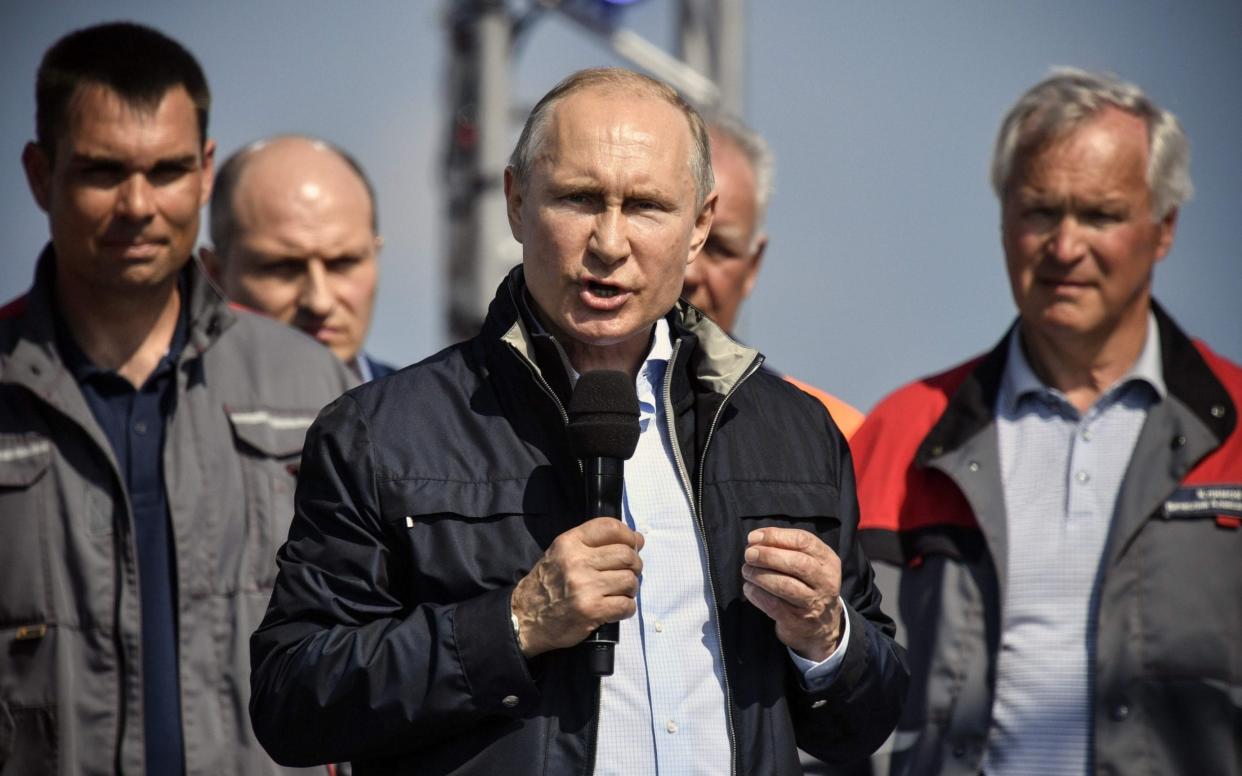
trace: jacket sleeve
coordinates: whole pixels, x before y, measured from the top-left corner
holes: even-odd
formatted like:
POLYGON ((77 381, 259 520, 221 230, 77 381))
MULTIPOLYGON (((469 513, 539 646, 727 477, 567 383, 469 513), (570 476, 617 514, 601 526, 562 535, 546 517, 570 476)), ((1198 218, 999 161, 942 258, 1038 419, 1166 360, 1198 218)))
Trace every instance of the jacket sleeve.
POLYGON ((853 466, 848 446, 839 433, 830 428, 828 432, 836 447, 841 532, 838 551, 842 566, 841 595, 850 621, 851 639, 834 682, 812 693, 794 676, 788 702, 794 719, 796 739, 800 748, 825 762, 846 763, 866 758, 882 744, 898 722, 910 678, 905 651, 893 638, 896 630, 893 621, 881 611, 881 596, 870 565, 857 539, 858 512, 853 466))
POLYGON ((523 716, 538 704, 536 685, 509 626, 511 586, 491 590, 473 599, 450 603, 413 602, 398 533, 382 519, 377 496, 375 462, 366 417, 349 393, 327 407, 308 432, 295 499, 295 513, 288 540, 278 553, 279 571, 265 619, 251 638, 251 720, 258 739, 277 762, 294 767, 409 752, 490 719, 523 716))

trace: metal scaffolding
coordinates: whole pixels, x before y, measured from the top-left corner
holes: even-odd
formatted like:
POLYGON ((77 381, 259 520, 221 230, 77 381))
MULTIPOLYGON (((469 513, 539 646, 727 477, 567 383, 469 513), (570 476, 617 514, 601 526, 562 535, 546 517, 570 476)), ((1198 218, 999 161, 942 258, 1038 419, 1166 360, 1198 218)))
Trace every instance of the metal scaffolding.
POLYGON ((723 111, 741 115, 743 101, 745 0, 676 0, 679 52, 669 53, 621 24, 626 4, 604 0, 541 0, 518 5, 507 0, 457 0, 449 3, 448 140, 444 159, 447 200, 446 303, 447 332, 452 342, 476 334, 495 290, 505 273, 521 259, 520 247, 509 234, 502 183, 514 131, 510 81, 517 41, 543 13, 557 13, 573 21, 581 31, 602 41, 629 64, 671 84, 703 112, 723 111))

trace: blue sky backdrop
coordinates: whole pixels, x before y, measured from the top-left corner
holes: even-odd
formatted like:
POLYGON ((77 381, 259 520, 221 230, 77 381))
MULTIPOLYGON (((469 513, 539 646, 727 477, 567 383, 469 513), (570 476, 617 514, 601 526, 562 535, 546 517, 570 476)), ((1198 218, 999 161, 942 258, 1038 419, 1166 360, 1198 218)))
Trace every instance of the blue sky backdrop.
MULTIPOLYGON (((999 241, 999 214, 987 180, 988 159, 999 119, 1019 94, 1057 64, 1109 70, 1137 83, 1180 117, 1191 139, 1196 198, 1183 209, 1174 250, 1156 270, 1156 294, 1185 327, 1234 360, 1242 361, 1242 268, 1237 249, 1242 201, 1242 110, 1236 92, 1242 65, 1242 3, 1095 0, 826 3, 815 0, 752 0, 748 8, 747 120, 768 137, 777 157, 776 191, 769 219, 771 242, 760 281, 740 320, 739 335, 768 353, 772 364, 866 409, 899 383, 952 364, 995 343, 1013 315, 999 241)), ((375 179, 386 246, 371 349, 383 359, 406 364, 444 347, 444 200, 441 168, 447 122, 444 4, 430 0, 373 0, 356 4, 325 0, 20 2, 0 0, 0 157, 10 173, 0 178, 7 257, 0 265, 0 301, 24 292, 47 234, 46 220, 31 199, 19 164, 22 145, 33 136, 33 81, 41 53, 61 34, 97 21, 129 19, 153 25, 182 41, 202 62, 214 92, 211 132, 224 156, 255 137, 291 130, 321 135, 352 151, 375 179)), ((569 23, 548 14, 532 29, 513 68, 514 97, 527 106, 563 76, 580 67, 623 63, 569 23)), ((675 6, 667 0, 644 0, 627 11, 626 24, 666 48, 675 38, 675 6)))

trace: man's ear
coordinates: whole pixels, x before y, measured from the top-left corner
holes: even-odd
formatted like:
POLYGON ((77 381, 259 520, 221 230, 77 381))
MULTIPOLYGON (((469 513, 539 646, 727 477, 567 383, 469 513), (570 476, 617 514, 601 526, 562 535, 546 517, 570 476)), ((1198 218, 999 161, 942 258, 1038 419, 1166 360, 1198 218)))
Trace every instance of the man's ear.
POLYGON ((208 139, 204 145, 203 151, 202 166, 203 173, 200 185, 200 207, 205 206, 209 203, 214 183, 214 160, 216 145, 214 140, 208 139))
POLYGON ((762 233, 756 240, 755 248, 750 257, 746 276, 743 287, 743 299, 749 296, 757 279, 762 260, 768 243, 768 237, 766 233, 762 233))
POLYGON ((690 249, 687 264, 695 260, 704 245, 709 234, 714 217, 714 210, 718 197, 717 193, 714 189, 704 201, 697 214, 691 237, 690 249))
POLYGON ((30 190, 38 206, 45 212, 49 212, 51 193, 52 164, 43 149, 35 142, 31 141, 25 145, 22 155, 22 163, 30 190))
POLYGON ((1157 261, 1162 260, 1172 248, 1175 235, 1179 212, 1179 208, 1173 208, 1158 224, 1158 228, 1160 232, 1158 239, 1156 255, 1157 261))
POLYGON ((516 179, 512 166, 507 166, 504 172, 504 190, 507 214, 512 236, 519 243, 523 243, 522 232, 523 232, 521 210, 523 199, 522 185, 516 179))

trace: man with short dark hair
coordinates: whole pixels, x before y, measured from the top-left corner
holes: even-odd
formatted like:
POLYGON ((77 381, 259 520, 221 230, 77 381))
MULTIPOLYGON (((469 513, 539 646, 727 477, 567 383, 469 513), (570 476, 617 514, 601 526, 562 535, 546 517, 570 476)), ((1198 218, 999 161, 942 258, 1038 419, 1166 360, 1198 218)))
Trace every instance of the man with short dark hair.
POLYGON ((198 63, 180 44, 147 27, 120 22, 79 30, 61 39, 46 53, 37 76, 38 139, 25 147, 22 160, 35 202, 47 213, 51 239, 40 258, 30 292, 0 311, 0 625, 7 633, 0 667, 0 767, 7 773, 271 773, 280 770, 256 744, 244 712, 248 701, 246 636, 256 626, 275 574, 274 551, 288 524, 295 470, 304 432, 319 407, 344 391, 349 381, 342 367, 309 340, 261 317, 231 311, 190 262, 202 208, 211 191, 214 144, 206 135, 209 92, 198 63))
POLYGON ((902 565, 901 605, 915 676, 892 755, 894 773, 1082 774, 1093 773, 1229 774, 1242 773, 1242 620, 1240 613, 1242 526, 1242 369, 1186 335, 1151 297, 1153 270, 1172 248, 1179 207, 1191 195, 1188 142, 1175 116, 1153 104, 1139 88, 1110 76, 1065 68, 1028 90, 1004 118, 993 159, 992 181, 1001 205, 1001 235, 1018 319, 991 353, 900 389, 877 406, 852 441, 858 464, 863 539, 870 557, 902 565))
MULTIPOLYGON (((732 333, 743 301, 753 289, 768 242, 765 226, 768 205, 773 190, 774 162, 768 144, 759 134, 734 117, 720 114, 709 123, 712 163, 718 197, 711 231, 699 257, 688 265, 682 295, 725 330, 732 333)), ((862 423, 863 414, 838 397, 784 374, 786 379, 823 403, 847 441, 862 423)))
POLYGON ((542 98, 529 117, 504 179, 511 231, 523 247, 523 262, 501 285, 480 334, 390 378, 357 388, 325 410, 309 434, 294 519, 268 615, 252 640, 252 719, 261 742, 282 762, 351 760, 358 774, 735 773, 801 774, 797 746, 829 760, 865 756, 889 735, 905 690, 906 669, 854 535, 856 509, 849 449, 820 404, 780 379, 759 371, 763 356, 734 342, 696 310, 678 301, 685 270, 708 236, 715 199, 706 131, 698 114, 665 84, 625 70, 601 69, 575 73, 542 98), (621 514, 587 520, 584 476, 566 433, 567 404, 580 374, 611 369, 637 394, 638 445, 627 463, 621 514), (594 677, 579 645, 597 626, 621 621, 614 674, 594 677))
POLYGON ((392 373, 394 368, 367 355, 363 348, 371 320, 378 279, 378 254, 382 245, 373 188, 357 161, 326 141, 299 135, 284 135, 253 142, 229 158, 219 170, 211 203, 212 249, 201 252, 207 270, 231 299, 304 331, 327 347, 363 382, 392 373))

